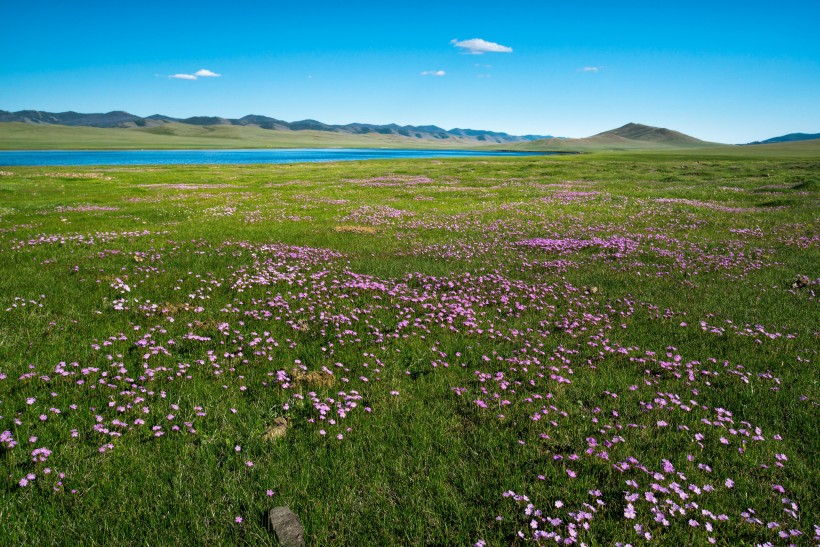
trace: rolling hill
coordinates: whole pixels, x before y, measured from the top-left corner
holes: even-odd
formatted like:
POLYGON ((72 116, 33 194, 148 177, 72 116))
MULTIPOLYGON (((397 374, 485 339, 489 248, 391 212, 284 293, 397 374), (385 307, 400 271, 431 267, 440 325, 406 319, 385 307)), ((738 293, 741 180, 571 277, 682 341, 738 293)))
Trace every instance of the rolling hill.
POLYGON ((712 147, 722 145, 701 140, 670 129, 654 127, 635 123, 629 123, 621 127, 600 133, 589 137, 573 139, 551 138, 538 140, 522 143, 515 143, 502 148, 513 150, 582 152, 597 151, 638 150, 712 147))
POLYGON ((261 115, 249 115, 236 119, 208 116, 198 116, 181 119, 158 114, 142 118, 123 111, 92 114, 83 114, 75 112, 54 113, 29 110, 10 112, 0 110, 0 123, 21 123, 35 125, 58 125, 62 126, 128 129, 146 129, 162 127, 169 125, 182 125, 202 127, 250 127, 270 131, 288 131, 295 132, 308 131, 334 133, 346 139, 351 136, 379 135, 400 137, 412 141, 449 141, 453 146, 514 143, 532 141, 550 137, 541 135, 531 135, 517 136, 502 132, 456 128, 449 130, 433 125, 419 126, 390 124, 384 125, 357 123, 342 125, 333 125, 310 119, 289 122, 261 115))
POLYGON ((36 111, 0 112, 0 150, 21 149, 229 149, 252 148, 479 148, 493 150, 577 152, 659 151, 684 154, 699 153, 708 155, 747 156, 757 155, 815 157, 820 153, 820 139, 810 140, 802 138, 818 135, 792 134, 750 146, 723 145, 705 141, 673 130, 633 123, 584 138, 538 138, 534 135, 512 136, 506 133, 457 128, 446 131, 438 126, 413 126, 357 124, 334 126, 314 120, 287 122, 264 116, 251 115, 238 119, 203 116, 181 119, 158 115, 141 118, 120 110, 104 114, 52 113, 36 111))
POLYGON ((482 145, 473 138, 454 136, 443 139, 410 138, 396 134, 369 133, 359 134, 312 130, 266 130, 254 125, 197 125, 177 123, 168 123, 156 126, 127 128, 108 128, 7 122, 0 124, 0 150, 73 150, 82 149, 113 150, 144 149, 239 149, 262 148, 400 148, 435 149, 478 148, 482 145))
POLYGON ((141 118, 123 111, 113 111, 108 113, 84 114, 71 111, 60 113, 54 113, 32 110, 26 110, 15 112, 0 111, 0 122, 17 122, 35 124, 74 126, 88 126, 109 128, 114 127, 124 127, 130 125, 136 125, 141 118))
POLYGON ((629 123, 621 127, 600 133, 591 137, 603 140, 611 138, 617 138, 619 143, 621 139, 658 144, 662 144, 675 147, 690 146, 702 146, 712 144, 670 129, 654 127, 635 123, 629 123))

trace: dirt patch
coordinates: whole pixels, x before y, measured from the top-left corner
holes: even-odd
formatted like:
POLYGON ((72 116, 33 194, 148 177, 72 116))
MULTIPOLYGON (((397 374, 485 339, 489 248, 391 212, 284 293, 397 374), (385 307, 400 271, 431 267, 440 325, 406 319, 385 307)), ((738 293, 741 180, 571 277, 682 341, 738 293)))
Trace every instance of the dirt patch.
POLYGON ((46 173, 42 176, 53 178, 61 178, 84 179, 91 179, 104 180, 109 181, 114 179, 109 176, 99 173, 71 173, 55 172, 53 173, 46 173))
POLYGON ((54 208, 54 211, 59 213, 68 212, 92 212, 119 211, 119 208, 114 206, 85 205, 77 205, 75 206, 58 206, 54 208))
POLYGON ((288 419, 281 417, 276 417, 274 421, 273 425, 268 428, 262 438, 267 441, 272 441, 284 436, 289 426, 288 419))
POLYGON ((175 184, 148 184, 138 185, 139 187, 153 189, 166 189, 189 190, 209 189, 228 188, 239 188, 241 187, 229 184, 199 184, 177 183, 175 184))
POLYGON ((343 226, 337 226, 333 229, 337 232, 342 233, 375 234, 377 231, 374 227, 358 225, 345 225, 343 226))
POLYGON ((268 188, 281 187, 288 186, 292 186, 296 185, 297 186, 314 184, 314 182, 301 180, 290 180, 292 181, 280 182, 279 183, 273 182, 267 183, 262 186, 268 188))
POLYGON ((458 192, 481 191, 485 191, 489 188, 485 187, 459 186, 430 186, 426 188, 435 192, 458 192))
POLYGON ((334 385, 336 381, 335 375, 320 371, 315 371, 305 372, 299 369, 294 368, 291 372, 293 382, 295 385, 304 384, 311 386, 328 387, 334 385))

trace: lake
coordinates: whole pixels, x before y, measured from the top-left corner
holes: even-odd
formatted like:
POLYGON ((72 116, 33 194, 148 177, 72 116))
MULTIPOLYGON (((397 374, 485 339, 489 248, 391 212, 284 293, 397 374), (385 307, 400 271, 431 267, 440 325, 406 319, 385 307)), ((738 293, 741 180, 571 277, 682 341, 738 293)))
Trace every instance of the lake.
POLYGON ((386 159, 489 157, 544 155, 540 152, 496 152, 461 150, 357 149, 244 149, 240 150, 150 150, 102 151, 64 150, 0 151, 0 166, 70 166, 93 165, 220 164, 278 164, 302 162, 320 162, 386 159))

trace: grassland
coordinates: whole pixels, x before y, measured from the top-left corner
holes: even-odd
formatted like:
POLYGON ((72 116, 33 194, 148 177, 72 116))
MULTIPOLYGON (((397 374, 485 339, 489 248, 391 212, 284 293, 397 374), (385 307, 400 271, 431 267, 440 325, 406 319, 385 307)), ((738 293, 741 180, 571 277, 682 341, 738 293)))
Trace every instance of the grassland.
POLYGON ((657 132, 657 137, 625 131, 629 138, 610 132, 581 139, 562 139, 558 138, 519 143, 479 145, 474 141, 456 138, 440 139, 416 139, 393 135, 376 134, 356 135, 319 131, 266 130, 253 126, 235 126, 225 125, 201 126, 177 123, 145 128, 106 128, 16 123, 0 123, 0 150, 123 150, 146 149, 166 150, 183 149, 321 148, 354 148, 473 149, 527 151, 541 152, 616 153, 658 154, 665 157, 680 156, 718 158, 820 158, 820 140, 803 141, 749 146, 721 145, 702 141, 663 129, 638 126, 657 132), (648 138, 644 141, 633 137, 648 138))
POLYGON ((551 138, 512 144, 510 149, 516 149, 534 151, 556 151, 589 152, 612 151, 633 151, 691 149, 704 149, 723 145, 698 139, 673 130, 634 123, 629 124, 585 138, 551 138))
POLYGON ((564 139, 560 138, 544 139, 535 141, 505 145, 493 145, 493 149, 503 149, 527 151, 585 152, 599 152, 608 151, 612 152, 660 150, 665 151, 680 149, 695 149, 700 150, 704 148, 703 143, 699 146, 695 145, 682 146, 677 143, 667 143, 655 141, 647 141, 633 140, 611 135, 603 135, 576 139, 572 138, 564 139))
POLYGON ((538 543, 717 545, 808 545, 818 542, 820 283, 820 159, 646 154, 261 166, 0 168, 0 538, 2 544, 275 545, 263 522, 267 509, 286 504, 301 516, 311 545, 508 545, 538 543), (289 423, 284 437, 265 438, 277 417, 289 423))
POLYGON ((678 158, 684 161, 691 160, 749 160, 753 159, 764 160, 783 160, 796 159, 813 160, 820 157, 820 140, 780 143, 775 144, 742 146, 736 145, 726 145, 702 148, 687 148, 669 149, 659 148, 640 150, 615 151, 602 149, 594 152, 599 157, 603 155, 610 157, 617 157, 624 160, 630 157, 646 158, 654 156, 660 158, 678 158))
POLYGON ((517 143, 506 145, 494 145, 489 149, 499 149, 547 152, 616 153, 620 155, 632 153, 642 154, 655 154, 665 158, 672 155, 699 158, 815 158, 820 157, 820 140, 812 140, 760 145, 724 145, 716 144, 705 146, 690 145, 685 146, 675 143, 665 143, 657 141, 638 141, 609 136, 595 136, 582 139, 547 139, 524 143, 517 143))
POLYGON ((202 126, 174 123, 156 127, 138 128, 116 128, 74 127, 58 125, 41 125, 11 122, 0 124, 0 150, 37 150, 44 149, 67 150, 90 149, 125 150, 140 149, 234 149, 257 148, 407 148, 426 149, 475 147, 475 142, 457 138, 420 140, 393 135, 372 134, 354 135, 323 131, 306 130, 302 131, 268 130, 253 126, 232 126, 226 125, 202 126))

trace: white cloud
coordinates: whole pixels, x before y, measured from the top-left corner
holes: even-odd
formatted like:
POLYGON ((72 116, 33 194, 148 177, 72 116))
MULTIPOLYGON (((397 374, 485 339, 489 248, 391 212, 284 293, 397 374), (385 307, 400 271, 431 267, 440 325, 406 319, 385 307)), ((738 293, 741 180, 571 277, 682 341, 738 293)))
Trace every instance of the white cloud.
POLYGON ((466 53, 470 54, 497 53, 510 53, 513 51, 510 47, 487 41, 477 38, 461 41, 453 39, 450 43, 456 47, 461 49, 466 53))
POLYGON ((578 69, 578 71, 583 72, 592 73, 596 73, 600 71, 603 67, 595 66, 587 66, 582 68, 578 69))
POLYGON ((221 75, 206 69, 201 69, 193 74, 180 73, 167 76, 172 79, 192 80, 196 80, 200 77, 220 77, 221 75))
POLYGON ((434 76, 438 77, 445 76, 446 72, 443 70, 438 70, 436 71, 424 71, 419 74, 422 76, 434 76))

